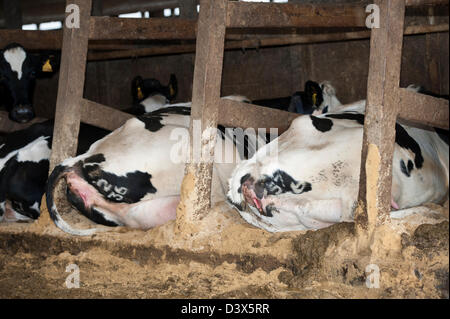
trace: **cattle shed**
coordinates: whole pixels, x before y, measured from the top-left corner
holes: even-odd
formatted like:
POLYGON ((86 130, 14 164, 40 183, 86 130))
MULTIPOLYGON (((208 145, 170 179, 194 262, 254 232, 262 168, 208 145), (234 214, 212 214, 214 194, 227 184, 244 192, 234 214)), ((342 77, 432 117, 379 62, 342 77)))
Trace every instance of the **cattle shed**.
MULTIPOLYGON (((203 133, 201 142, 202 160, 186 164, 176 220, 147 231, 119 227, 87 237, 71 236, 59 230, 51 220, 44 199, 39 219, 31 223, 0 223, 0 297, 5 298, 102 298, 106 297, 141 298, 448 298, 449 284, 448 252, 449 246, 448 202, 417 207, 417 212, 402 219, 390 219, 393 158, 396 120, 449 130, 449 100, 406 90, 409 84, 421 85, 438 96, 449 95, 449 0, 300 0, 278 1, 184 0, 30 0, 4 1, 0 9, 0 48, 17 41, 29 52, 56 52, 61 54, 59 71, 54 76, 37 80, 33 96, 36 117, 31 123, 21 124, 9 120, 7 112, 0 109, 0 145, 4 135, 48 118, 55 118, 50 168, 76 153, 80 122, 114 131, 133 116, 122 111, 132 104, 130 82, 137 75, 167 83, 172 73, 178 78, 178 93, 174 102, 192 101, 190 134, 192 138, 194 121, 200 121, 203 131, 220 126, 247 128, 276 128, 281 135, 298 114, 220 98, 235 93, 255 100, 288 96, 302 89, 307 80, 330 81, 344 104, 367 98, 361 161, 358 205, 353 223, 340 223, 319 230, 271 233, 248 224, 225 202, 212 206, 210 201, 213 166, 207 159, 214 151, 215 141, 203 133), (80 268, 80 287, 71 290, 66 283, 70 264, 80 268), (79 9, 79 25, 71 28, 66 19, 74 12, 66 9, 74 5, 79 9), (44 30, 48 22, 60 24, 59 29, 44 30), (370 16, 378 13, 379 25, 374 26, 370 16)), ((64 185, 60 185, 59 200, 68 221, 84 228, 93 227, 93 223, 73 209, 64 198, 64 185)))

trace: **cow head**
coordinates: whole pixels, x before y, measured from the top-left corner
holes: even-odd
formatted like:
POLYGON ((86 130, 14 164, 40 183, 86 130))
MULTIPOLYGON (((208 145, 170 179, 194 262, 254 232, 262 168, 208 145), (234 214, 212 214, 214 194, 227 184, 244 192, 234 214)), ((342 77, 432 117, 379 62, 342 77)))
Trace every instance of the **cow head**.
POLYGON ((7 46, 0 52, 0 86, 3 86, 1 99, 0 103, 5 105, 9 114, 9 118, 14 121, 20 123, 24 123, 28 122, 34 118, 35 114, 32 103, 32 97, 34 89, 35 79, 39 77, 43 77, 54 72, 58 66, 59 62, 59 58, 55 55, 39 54, 29 54, 21 45, 13 43, 7 46))
POLYGON ((135 77, 132 82, 132 88, 133 104, 138 104, 139 103, 148 97, 156 94, 160 94, 165 96, 170 102, 176 97, 177 93, 177 80, 174 74, 171 74, 169 82, 167 86, 163 86, 158 80, 152 78, 150 79, 144 79, 140 76, 135 77))

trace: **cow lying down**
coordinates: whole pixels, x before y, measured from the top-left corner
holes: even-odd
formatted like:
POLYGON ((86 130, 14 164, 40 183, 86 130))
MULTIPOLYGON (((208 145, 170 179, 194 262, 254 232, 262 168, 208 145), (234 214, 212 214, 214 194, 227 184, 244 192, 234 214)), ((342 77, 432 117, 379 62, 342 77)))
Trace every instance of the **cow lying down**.
MULTIPOLYGON (((364 115, 356 112, 346 112, 344 108, 342 113, 329 113, 316 116, 302 116, 293 121, 289 129, 276 140, 259 149, 251 159, 239 163, 230 178, 228 198, 244 219, 251 224, 272 232, 315 229, 322 228, 341 221, 352 221, 357 202, 363 131, 364 115)), ((427 130, 396 124, 395 148, 392 172, 393 176, 392 189, 392 208, 402 209, 419 205, 428 202, 439 203, 447 198, 449 181, 449 154, 448 137, 437 134, 434 129, 427 130)), ((359 109, 366 104, 360 101, 354 105, 349 105, 348 110, 359 109)))
MULTIPOLYGON (((180 188, 184 174, 185 162, 173 157, 181 141, 173 137, 173 132, 188 132, 190 120, 190 103, 175 105, 129 120, 121 127, 102 139, 93 144, 87 152, 79 156, 65 160, 55 168, 49 178, 46 193, 47 204, 51 218, 60 229, 73 235, 89 235, 95 233, 98 229, 74 229, 62 219, 55 204, 53 193, 58 179, 65 178, 67 185, 67 198, 80 212, 94 222, 108 226, 116 226, 121 225, 133 228, 148 229, 168 222, 176 218, 176 208, 180 200, 180 188)), ((213 170, 212 193, 212 203, 223 201, 228 187, 227 181, 236 164, 241 160, 239 156, 234 157, 234 161, 226 163, 218 154, 236 154, 235 144, 231 143, 216 143, 216 155, 213 170)), ((183 142, 184 148, 189 146, 188 140, 183 142)), ((219 139, 229 138, 222 134, 219 139)))

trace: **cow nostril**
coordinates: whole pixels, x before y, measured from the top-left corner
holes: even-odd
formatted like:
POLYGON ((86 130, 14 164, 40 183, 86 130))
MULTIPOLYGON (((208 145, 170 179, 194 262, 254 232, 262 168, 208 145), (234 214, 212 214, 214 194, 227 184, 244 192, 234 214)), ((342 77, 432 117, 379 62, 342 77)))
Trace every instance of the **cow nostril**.
POLYGON ((10 118, 14 121, 21 123, 24 123, 28 122, 34 118, 35 116, 34 112, 30 106, 18 106, 12 110, 10 114, 10 118))

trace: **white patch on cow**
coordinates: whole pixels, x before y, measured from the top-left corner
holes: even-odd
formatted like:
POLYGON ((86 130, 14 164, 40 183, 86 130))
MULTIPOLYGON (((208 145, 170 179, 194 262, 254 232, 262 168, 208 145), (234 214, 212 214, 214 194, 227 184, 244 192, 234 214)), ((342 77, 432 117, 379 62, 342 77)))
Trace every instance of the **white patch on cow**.
POLYGON ((25 147, 19 150, 17 160, 19 162, 23 162, 28 161, 37 163, 50 157, 51 150, 48 146, 48 140, 49 136, 46 137, 42 136, 37 139, 29 144, 25 147))
POLYGON ((40 206, 38 202, 36 202, 29 208, 34 210, 39 213, 40 213, 40 206))
POLYGON ((157 95, 150 96, 140 102, 144 107, 145 108, 145 112, 148 113, 158 110, 165 106, 168 102, 167 98, 164 96, 159 94, 155 94, 157 95))
POLYGON ((15 47, 8 50, 4 51, 3 56, 4 54, 4 59, 8 62, 11 68, 11 70, 17 72, 18 79, 20 80, 22 76, 22 67, 27 55, 23 48, 19 47, 15 47))
POLYGON ((0 202, 0 222, 2 222, 4 218, 6 210, 5 212, 5 208, 6 202, 4 201, 5 202, 0 202))
POLYGON ((320 110, 322 110, 327 107, 328 107, 328 112, 335 112, 337 107, 338 107, 343 104, 337 99, 336 95, 336 91, 329 81, 325 81, 319 84, 322 90, 323 100, 322 104, 319 107, 320 110))

